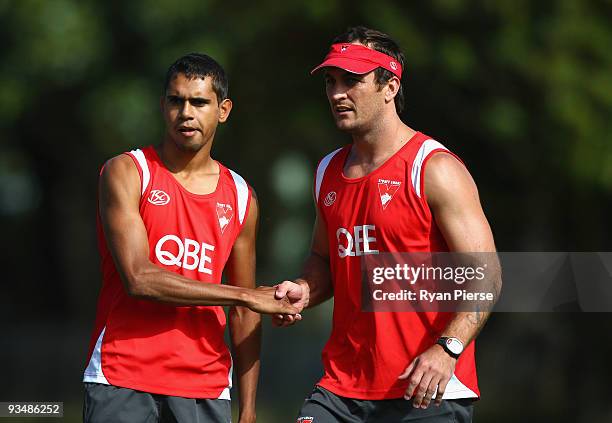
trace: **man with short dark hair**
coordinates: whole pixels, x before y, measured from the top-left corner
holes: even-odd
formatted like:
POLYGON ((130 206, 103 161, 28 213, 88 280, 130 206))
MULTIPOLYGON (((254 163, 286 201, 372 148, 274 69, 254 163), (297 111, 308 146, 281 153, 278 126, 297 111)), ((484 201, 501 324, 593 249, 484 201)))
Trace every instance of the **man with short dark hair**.
MULTIPOLYGON (((405 61, 397 43, 384 33, 363 27, 355 27, 336 37, 325 60, 312 71, 323 71, 328 99, 337 128, 352 135, 352 143, 329 154, 320 161, 316 172, 314 192, 317 213, 311 250, 300 278, 277 285, 277 298, 288 296, 298 309, 315 306, 334 296, 333 330, 323 352, 324 375, 299 411, 298 423, 356 422, 471 421, 472 401, 479 397, 474 357, 474 339, 486 320, 488 312, 424 313, 364 312, 361 307, 361 260, 365 256, 388 252, 495 252, 493 236, 480 204, 476 187, 468 171, 459 159, 438 142, 404 124, 400 118, 404 100, 401 82, 405 61), (438 407, 429 406, 433 399, 438 407)), ((276 315, 274 320, 280 325, 291 325, 295 317, 276 315)))
POLYGON ((161 107, 167 127, 162 144, 133 150, 108 160, 101 173, 99 191, 98 240, 102 263, 103 280, 84 378, 85 385, 84 418, 85 422, 183 422, 206 421, 227 423, 231 421, 230 394, 233 367, 235 363, 240 389, 240 423, 255 422, 255 398, 259 368, 260 336, 260 313, 296 313, 287 300, 274 298, 274 287, 255 289, 255 243, 258 214, 257 197, 242 177, 213 159, 210 153, 217 126, 227 120, 232 107, 225 72, 219 64, 206 54, 190 54, 177 60, 168 70, 161 107), (229 323, 235 358, 234 362, 224 341, 226 318, 222 306, 230 306, 229 323), (227 275, 228 285, 220 284, 223 271, 227 275))

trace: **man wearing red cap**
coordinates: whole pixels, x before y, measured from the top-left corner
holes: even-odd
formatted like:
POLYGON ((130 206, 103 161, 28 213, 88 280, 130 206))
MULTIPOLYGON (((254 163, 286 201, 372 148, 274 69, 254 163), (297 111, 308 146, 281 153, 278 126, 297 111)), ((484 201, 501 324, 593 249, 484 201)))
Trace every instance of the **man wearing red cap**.
MULTIPOLYGON (((352 135, 353 143, 328 154, 321 160, 316 171, 314 193, 317 213, 311 250, 300 278, 277 285, 277 298, 288 296, 298 308, 312 307, 334 297, 333 330, 323 352, 324 375, 300 410, 298 423, 348 422, 471 421, 473 400, 479 398, 474 357, 474 339, 488 318, 488 312, 436 313, 363 312, 361 305, 361 260, 364 256, 388 252, 495 252, 491 230, 482 210, 475 184, 462 162, 438 142, 404 124, 400 118, 404 103, 401 80, 405 59, 396 43, 384 33, 357 26, 337 37, 324 61, 312 71, 324 72, 326 92, 336 127, 352 135)), ((276 323, 285 326, 294 323, 295 317, 276 315, 276 323)))

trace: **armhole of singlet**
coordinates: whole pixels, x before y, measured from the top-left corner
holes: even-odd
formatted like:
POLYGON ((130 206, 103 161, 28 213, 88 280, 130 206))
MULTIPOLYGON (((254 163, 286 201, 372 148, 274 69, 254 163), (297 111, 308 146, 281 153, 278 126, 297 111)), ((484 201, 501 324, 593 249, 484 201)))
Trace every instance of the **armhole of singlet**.
POLYGON ((315 205, 318 207, 320 191, 322 184, 324 178, 325 172, 334 156, 343 148, 340 148, 326 155, 318 164, 315 176, 314 187, 314 197, 315 205))
POLYGON ((123 153, 132 158, 138 170, 140 176, 141 184, 141 199, 147 189, 151 178, 150 172, 146 158, 142 150, 136 149, 129 152, 123 153))
POLYGON ((426 203, 426 198, 424 190, 424 174, 427 163, 432 156, 436 153, 442 152, 450 155, 454 157, 463 165, 463 162, 457 155, 450 151, 442 144, 432 139, 427 139, 421 146, 416 154, 412 165, 411 174, 411 186, 413 191, 420 200, 426 203))
POLYGON ((247 217, 250 205, 252 195, 249 187, 245 180, 239 174, 235 172, 230 169, 228 169, 231 175, 236 189, 237 196, 238 218, 241 229, 247 217))

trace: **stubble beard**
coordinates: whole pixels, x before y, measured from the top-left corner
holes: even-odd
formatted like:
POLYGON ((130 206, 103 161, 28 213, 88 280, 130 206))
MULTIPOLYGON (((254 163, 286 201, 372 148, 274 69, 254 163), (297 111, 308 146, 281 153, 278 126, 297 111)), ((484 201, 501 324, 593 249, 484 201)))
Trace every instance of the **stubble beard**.
POLYGON ((347 120, 349 119, 341 119, 335 118, 334 120, 336 126, 338 130, 351 134, 357 129, 359 125, 358 124, 355 119, 347 120))
POLYGON ((361 123, 356 120, 346 121, 336 120, 335 122, 337 129, 341 131, 350 135, 355 135, 360 134, 366 130, 363 127, 363 123, 361 123))

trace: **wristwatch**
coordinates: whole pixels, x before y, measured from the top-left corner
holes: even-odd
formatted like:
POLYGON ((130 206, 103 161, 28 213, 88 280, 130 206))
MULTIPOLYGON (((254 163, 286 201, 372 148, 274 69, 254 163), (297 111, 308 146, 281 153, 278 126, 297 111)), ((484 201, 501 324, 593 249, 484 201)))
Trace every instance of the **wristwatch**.
POLYGON ((453 358, 457 359, 463 351, 464 347, 462 342, 458 338, 450 337, 440 337, 436 343, 442 346, 445 351, 453 358))

